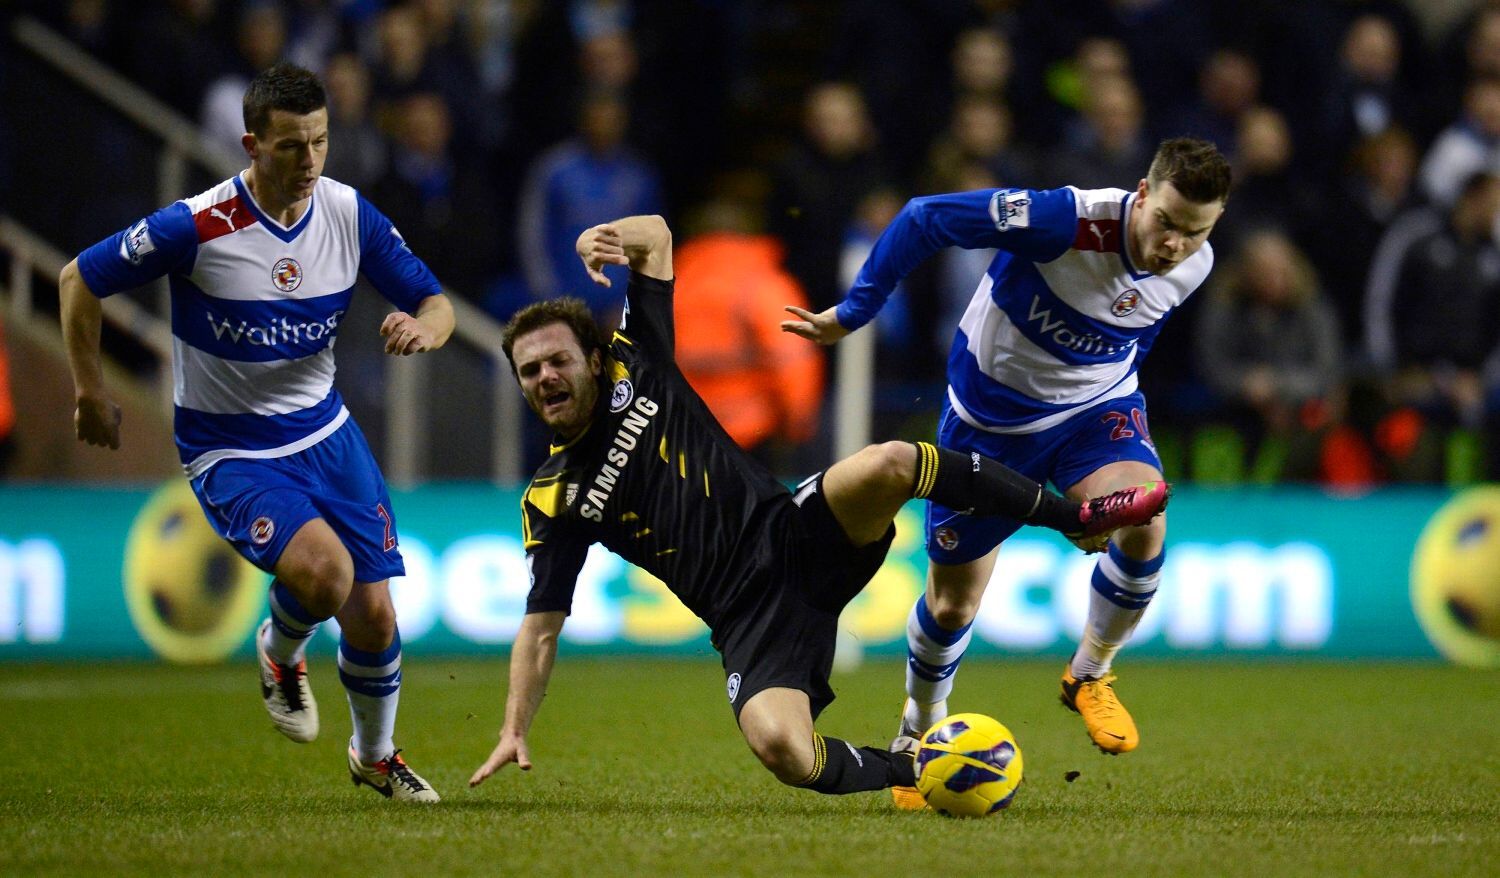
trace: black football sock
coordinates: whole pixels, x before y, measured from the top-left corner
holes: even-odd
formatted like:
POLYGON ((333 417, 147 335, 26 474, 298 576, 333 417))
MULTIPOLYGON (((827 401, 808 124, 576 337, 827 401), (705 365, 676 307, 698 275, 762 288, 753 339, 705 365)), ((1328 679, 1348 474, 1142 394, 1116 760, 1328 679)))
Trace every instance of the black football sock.
POLYGON ((1020 473, 975 452, 963 453, 919 441, 916 445, 918 457, 913 489, 914 499, 931 499, 954 510, 987 516, 1002 516, 1068 533, 1078 533, 1082 528, 1079 516, 1081 505, 1051 492, 1020 473))
POLYGON ((915 781, 913 760, 909 754, 892 752, 872 747, 857 748, 840 739, 830 738, 814 733, 815 764, 808 777, 795 785, 826 794, 842 794, 883 789, 893 786, 913 786, 915 781))

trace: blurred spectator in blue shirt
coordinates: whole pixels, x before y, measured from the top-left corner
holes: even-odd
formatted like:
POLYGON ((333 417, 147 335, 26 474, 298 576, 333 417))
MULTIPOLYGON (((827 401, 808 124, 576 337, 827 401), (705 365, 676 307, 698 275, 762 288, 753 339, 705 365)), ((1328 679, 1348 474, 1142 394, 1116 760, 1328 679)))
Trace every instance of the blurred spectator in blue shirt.
POLYGON ((606 268, 614 286, 608 288, 588 282, 573 250, 578 236, 603 218, 658 213, 662 210, 658 173, 625 144, 629 115, 623 100, 613 92, 601 91, 588 95, 579 114, 579 134, 543 153, 527 171, 518 220, 518 244, 531 295, 538 300, 563 294, 578 295, 588 302, 602 326, 617 326, 625 289, 626 271, 620 265, 606 268))

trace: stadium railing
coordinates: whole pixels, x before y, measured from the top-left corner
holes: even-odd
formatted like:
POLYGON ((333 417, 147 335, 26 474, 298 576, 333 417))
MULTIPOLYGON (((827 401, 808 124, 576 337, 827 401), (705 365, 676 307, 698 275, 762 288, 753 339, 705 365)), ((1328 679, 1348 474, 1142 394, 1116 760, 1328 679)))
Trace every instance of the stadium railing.
MULTIPOLYGON (((0 214, 0 247, 11 254, 7 287, 9 299, 7 306, 9 319, 17 322, 39 320, 35 309, 34 280, 39 276, 53 285, 69 259, 64 253, 46 242, 8 215, 0 214)), ((169 324, 129 297, 116 296, 102 300, 104 317, 115 328, 129 335, 149 349, 158 360, 158 389, 166 407, 170 410, 172 389, 171 366, 172 339, 169 324)))

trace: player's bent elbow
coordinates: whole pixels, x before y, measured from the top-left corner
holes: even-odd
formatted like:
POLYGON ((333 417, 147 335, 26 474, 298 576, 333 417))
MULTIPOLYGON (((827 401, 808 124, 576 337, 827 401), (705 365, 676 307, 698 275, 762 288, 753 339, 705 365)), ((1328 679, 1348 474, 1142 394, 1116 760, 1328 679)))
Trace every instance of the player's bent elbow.
MULTIPOLYGON (((660 262, 670 259, 673 245, 673 238, 671 230, 664 218, 658 215, 651 215, 648 219, 650 220, 647 243, 647 251, 655 261, 660 262)), ((654 265, 658 269, 668 269, 668 265, 654 265)))
POLYGON ((83 278, 76 257, 63 267, 58 276, 58 287, 61 294, 65 296, 81 292, 93 295, 83 278))
POLYGON ((934 200, 935 196, 917 196, 908 200, 892 223, 903 220, 921 227, 924 223, 925 217, 929 204, 934 200))
POLYGON ((626 248, 632 270, 660 280, 671 280, 673 273, 672 234, 664 218, 657 214, 631 218, 629 237, 634 239, 635 244, 627 243, 626 248))
POLYGON ((672 240, 671 230, 664 217, 660 215, 653 214, 644 216, 648 224, 648 232, 651 245, 655 246, 671 244, 672 240))

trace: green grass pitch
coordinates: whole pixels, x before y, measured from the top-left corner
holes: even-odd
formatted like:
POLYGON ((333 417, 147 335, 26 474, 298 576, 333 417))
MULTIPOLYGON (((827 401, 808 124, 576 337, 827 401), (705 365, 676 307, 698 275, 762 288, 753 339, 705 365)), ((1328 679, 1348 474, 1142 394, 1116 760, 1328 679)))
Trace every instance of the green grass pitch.
MULTIPOLYGON (((533 772, 509 768, 475 791, 464 782, 491 747, 502 713, 503 661, 407 660, 398 744, 445 798, 436 808, 398 807, 350 784, 342 762, 349 721, 331 658, 315 659, 311 676, 324 713, 321 740, 301 747, 279 738, 262 712, 253 667, 176 668, 153 665, 10 665, 0 680, 0 875, 19 875, 608 875, 1248 875, 1494 875, 1500 859, 1500 675, 1431 665, 1123 662, 1119 691, 1142 725, 1142 749, 1114 759, 1092 750, 1076 717, 1056 704, 1057 662, 971 660, 962 670, 953 709, 991 713, 1013 728, 1025 755, 1026 779, 1012 809, 996 818, 970 822, 894 811, 884 793, 834 798, 782 787, 753 760, 734 727, 714 661, 587 660, 562 656, 532 738, 533 772)), ((888 659, 835 678, 840 697, 818 725, 824 733, 872 744, 891 735, 904 669, 888 659)))

